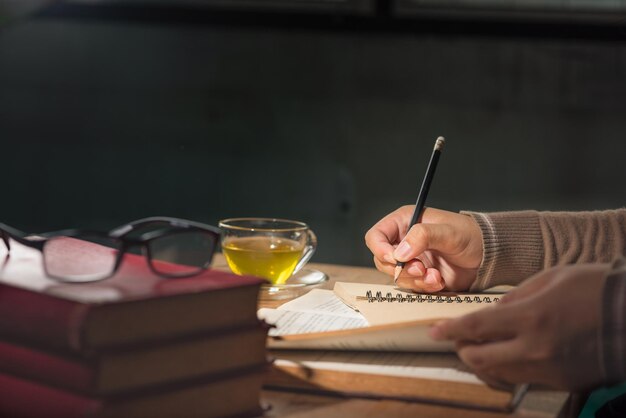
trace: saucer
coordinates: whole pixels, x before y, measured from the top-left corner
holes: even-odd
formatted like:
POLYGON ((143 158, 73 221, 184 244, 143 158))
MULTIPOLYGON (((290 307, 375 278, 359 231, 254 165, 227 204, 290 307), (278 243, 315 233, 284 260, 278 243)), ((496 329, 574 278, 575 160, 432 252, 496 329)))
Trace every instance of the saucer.
POLYGON ((260 295, 260 300, 279 300, 295 298, 325 283, 329 280, 328 276, 324 273, 315 269, 304 268, 292 276, 283 284, 265 284, 261 286, 260 295))

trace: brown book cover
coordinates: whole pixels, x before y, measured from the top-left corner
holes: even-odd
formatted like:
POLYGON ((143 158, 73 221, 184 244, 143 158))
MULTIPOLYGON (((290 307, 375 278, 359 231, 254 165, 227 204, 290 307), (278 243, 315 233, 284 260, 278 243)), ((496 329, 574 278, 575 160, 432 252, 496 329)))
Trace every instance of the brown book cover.
MULTIPOLYGON (((257 324, 256 308, 258 292, 263 280, 249 276, 239 276, 218 270, 208 270, 197 276, 173 279, 160 277, 151 272, 144 257, 128 254, 115 276, 98 282, 74 284, 55 281, 45 275, 40 252, 17 244, 12 247, 11 255, 0 261, 0 335, 40 345, 78 351, 107 348, 248 325, 257 324)), ((76 257, 75 263, 89 263, 89 257, 76 257)))
POLYGON ((518 404, 528 388, 524 385, 506 390, 500 390, 489 387, 466 369, 456 355, 447 353, 395 353, 277 350, 273 352, 275 358, 265 382, 266 388, 381 399, 391 399, 449 405, 486 410, 501 411, 510 411, 518 404))

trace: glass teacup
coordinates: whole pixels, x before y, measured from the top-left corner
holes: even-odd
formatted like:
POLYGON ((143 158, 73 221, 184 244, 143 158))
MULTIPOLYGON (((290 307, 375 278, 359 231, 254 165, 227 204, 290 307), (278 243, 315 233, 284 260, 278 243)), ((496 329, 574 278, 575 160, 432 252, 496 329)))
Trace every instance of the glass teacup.
POLYGON ((313 232, 306 223, 290 220, 266 218, 232 218, 219 221, 219 226, 222 231, 222 251, 231 270, 237 274, 253 275, 265 278, 274 284, 284 284, 292 275, 296 273, 307 263, 314 253, 317 245, 317 238, 313 232))

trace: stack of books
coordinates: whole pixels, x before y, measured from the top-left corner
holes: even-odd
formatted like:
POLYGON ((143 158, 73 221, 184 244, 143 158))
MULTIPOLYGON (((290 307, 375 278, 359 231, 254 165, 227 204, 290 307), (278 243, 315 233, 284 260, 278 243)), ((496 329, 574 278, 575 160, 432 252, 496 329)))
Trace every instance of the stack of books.
POLYGON ((211 270, 190 278, 174 279, 161 278, 151 273, 143 257, 128 254, 114 277, 98 282, 78 284, 62 283, 49 278, 44 274, 40 252, 15 244, 7 257, 0 261, 0 417, 191 417, 256 416, 262 413, 259 400, 266 364, 265 342, 268 329, 257 319, 256 310, 260 279, 211 270))
POLYGON ((499 301, 502 294, 494 293, 427 295, 404 291, 391 285, 348 282, 336 282, 333 290, 316 289, 275 309, 263 308, 258 314, 276 326, 270 332, 268 347, 274 359, 265 387, 271 389, 321 393, 345 396, 433 403, 503 413, 515 409, 527 391, 527 385, 505 388, 490 387, 464 365, 454 352, 454 345, 451 341, 441 342, 433 341, 428 335, 429 326, 443 319, 456 317, 479 310, 499 301))

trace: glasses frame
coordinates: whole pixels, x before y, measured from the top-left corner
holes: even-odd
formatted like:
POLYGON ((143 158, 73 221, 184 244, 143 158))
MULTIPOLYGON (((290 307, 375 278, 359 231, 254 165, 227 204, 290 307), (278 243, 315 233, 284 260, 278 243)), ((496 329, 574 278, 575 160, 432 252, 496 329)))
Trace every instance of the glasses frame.
POLYGON ((38 234, 28 234, 0 222, 0 237, 8 251, 7 257, 10 257, 11 246, 9 238, 14 240, 23 245, 40 251, 45 258, 44 248, 47 242, 58 237, 80 238, 87 235, 117 241, 119 249, 114 266, 110 274, 94 280, 83 282, 74 281, 58 276, 50 274, 47 269, 45 259, 43 264, 46 275, 58 281, 76 283, 89 283, 106 279, 115 275, 123 261, 125 255, 131 248, 140 247, 150 269, 156 275, 168 278, 182 278, 194 276, 209 268, 216 250, 219 245, 221 233, 220 229, 213 226, 179 218, 167 217, 146 217, 117 227, 108 232, 82 229, 68 229, 38 234), (149 243, 158 238, 184 233, 190 231, 196 231, 206 233, 212 237, 214 245, 206 263, 196 271, 185 273, 177 273, 169 274, 155 269, 152 262, 152 256, 149 243), (146 227, 162 224, 163 228, 141 234, 137 237, 129 237, 131 233, 146 227))

